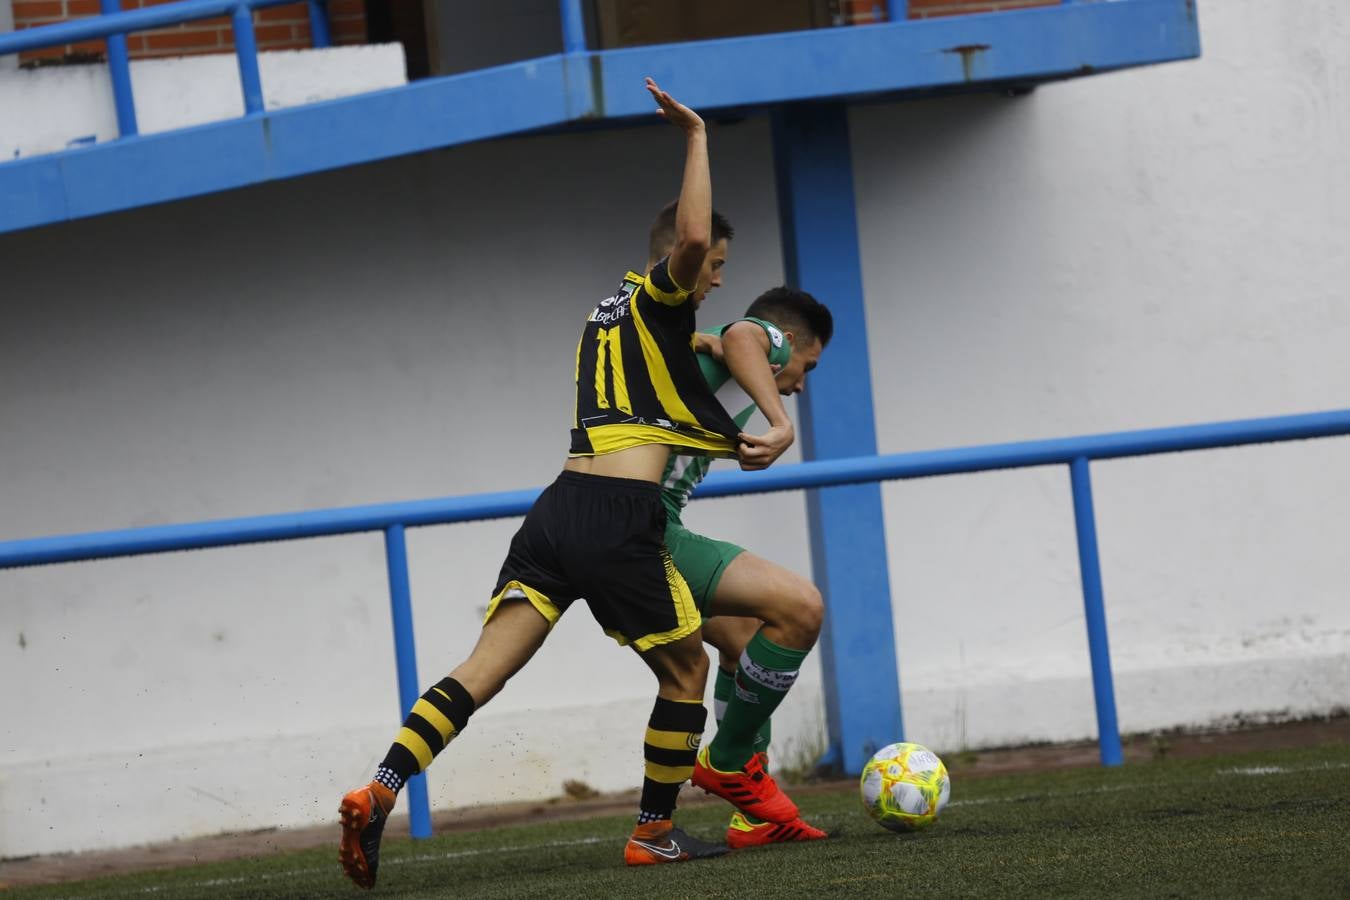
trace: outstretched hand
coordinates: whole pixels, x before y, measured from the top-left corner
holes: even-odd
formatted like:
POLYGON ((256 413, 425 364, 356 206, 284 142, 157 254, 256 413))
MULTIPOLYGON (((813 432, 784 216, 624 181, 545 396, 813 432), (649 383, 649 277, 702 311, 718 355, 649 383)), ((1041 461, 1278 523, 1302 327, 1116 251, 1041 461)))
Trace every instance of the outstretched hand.
POLYGON ((646 88, 658 105, 657 114, 669 122, 678 126, 687 133, 704 129, 704 122, 695 112, 677 101, 668 93, 662 90, 650 76, 645 79, 646 88))

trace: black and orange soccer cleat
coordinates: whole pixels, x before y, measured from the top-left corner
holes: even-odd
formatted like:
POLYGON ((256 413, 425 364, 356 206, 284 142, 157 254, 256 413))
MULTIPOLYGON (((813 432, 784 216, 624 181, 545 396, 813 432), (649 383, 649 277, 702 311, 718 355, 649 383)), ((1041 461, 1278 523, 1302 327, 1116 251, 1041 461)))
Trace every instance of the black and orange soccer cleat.
POLYGON ((339 809, 342 834, 338 857, 345 873, 358 887, 369 889, 375 887, 380 842, 388 816, 396 801, 395 793, 376 781, 365 786, 351 790, 343 797, 339 809))
POLYGON ((764 754, 755 754, 739 772, 723 772, 713 768, 708 760, 708 750, 706 746, 699 751, 691 780, 694 785, 729 802, 745 814, 777 824, 788 824, 798 818, 798 808, 779 787, 763 766, 764 754))
POLYGON ((726 836, 728 846, 732 849, 741 849, 781 843, 822 840, 830 837, 827 833, 807 823, 800 817, 789 823, 758 822, 752 823, 740 811, 733 813, 726 836))
POLYGON ((638 825, 625 845, 624 854, 625 864, 631 866, 683 862, 720 856, 730 851, 726 845, 709 843, 690 836, 667 820, 638 825))

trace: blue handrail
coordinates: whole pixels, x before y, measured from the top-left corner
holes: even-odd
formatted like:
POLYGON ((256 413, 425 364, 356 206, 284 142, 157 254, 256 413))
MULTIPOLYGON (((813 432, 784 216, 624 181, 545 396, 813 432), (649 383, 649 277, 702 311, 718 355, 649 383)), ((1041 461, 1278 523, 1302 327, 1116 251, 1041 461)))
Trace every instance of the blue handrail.
POLYGON ((1344 435, 1350 434, 1350 409, 1063 438, 805 463, 768 470, 750 475, 726 472, 711 474, 700 486, 697 497, 710 497, 898 479, 904 479, 1056 464, 1071 464, 1077 457, 1099 460, 1344 435))
MULTIPOLYGON (((799 463, 755 473, 715 472, 697 488, 697 499, 1057 464, 1071 464, 1078 458, 1097 460, 1350 434, 1350 410, 1336 411, 1034 441, 799 463)), ((231 519, 0 542, 0 569, 143 554, 385 530, 392 525, 411 527, 523 516, 541 489, 522 490, 231 519)))
MULTIPOLYGON (((137 129, 125 36, 133 32, 151 30, 203 19, 227 16, 231 18, 246 115, 261 114, 264 108, 252 14, 253 10, 294 3, 298 0, 187 0, 134 10, 119 10, 117 0, 101 0, 102 14, 0 34, 0 56, 97 39, 106 39, 120 137, 136 136, 137 129)), ((306 0, 311 26, 311 41, 314 47, 326 47, 330 43, 326 0, 306 0)))
MULTIPOLYGON (((119 10, 117 0, 101 0, 102 14, 0 34, 0 56, 105 38, 120 137, 128 138, 138 134, 125 36, 129 33, 156 29, 203 19, 227 16, 231 18, 246 116, 262 114, 264 105, 252 16, 254 10, 299 2, 295 0, 186 0, 133 10, 119 10)), ((560 0, 563 50, 567 54, 584 53, 586 44, 581 0, 560 0)), ((310 18, 311 42, 314 47, 327 47, 330 43, 326 0, 305 0, 310 18)))
MULTIPOLYGON (((120 137, 135 137, 138 131, 125 37, 130 33, 168 27, 197 20, 227 16, 231 18, 246 117, 265 112, 252 19, 253 10, 296 3, 303 0, 181 0, 147 8, 121 11, 118 0, 101 0, 101 14, 0 34, 0 56, 91 40, 105 39, 120 137)), ((558 0, 561 23, 562 54, 575 57, 588 51, 582 0, 558 0)), ((321 48, 331 45, 326 0, 304 0, 309 12, 312 46, 321 48)), ((907 0, 891 0, 890 20, 897 21, 907 19, 907 0)), ((1081 0, 1059 0, 1067 5, 1081 0)))
POLYGON ((166 27, 202 19, 229 16, 239 6, 255 9, 294 3, 298 0, 181 0, 177 2, 96 16, 86 17, 0 34, 0 55, 4 55, 57 46, 166 27))
MULTIPOLYGON (((1089 471, 1089 461, 1293 440, 1350 435, 1350 409, 1327 412, 974 447, 800 463, 758 473, 715 473, 705 480, 696 493, 698 499, 1057 464, 1069 465, 1102 763, 1119 766, 1123 760, 1116 715, 1089 471)), ((540 489, 531 489, 416 501, 0 542, 0 569, 161 552, 375 531, 384 532, 402 716, 410 710, 419 692, 404 532, 407 527, 502 518, 525 514, 540 489)), ((431 836, 430 811, 424 775, 409 782, 411 830, 415 837, 431 836)))

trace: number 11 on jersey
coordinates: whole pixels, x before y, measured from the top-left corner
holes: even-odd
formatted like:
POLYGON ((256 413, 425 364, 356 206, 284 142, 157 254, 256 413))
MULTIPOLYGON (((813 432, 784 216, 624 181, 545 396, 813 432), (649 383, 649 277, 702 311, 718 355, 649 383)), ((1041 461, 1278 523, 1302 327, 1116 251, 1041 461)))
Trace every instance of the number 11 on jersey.
POLYGON ((595 389, 599 408, 606 409, 613 406, 628 414, 632 413, 624 372, 620 328, 616 326, 609 329, 602 329, 597 332, 598 347, 596 360, 595 389), (607 381, 612 382, 613 390, 612 401, 607 386, 607 381), (605 378, 608 367, 609 379, 605 378))

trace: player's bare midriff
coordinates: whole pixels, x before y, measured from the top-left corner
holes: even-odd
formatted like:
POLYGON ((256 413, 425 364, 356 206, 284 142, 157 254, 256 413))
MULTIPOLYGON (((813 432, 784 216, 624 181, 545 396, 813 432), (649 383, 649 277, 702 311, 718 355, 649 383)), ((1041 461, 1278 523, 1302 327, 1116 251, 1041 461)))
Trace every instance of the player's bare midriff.
POLYGON ((609 477, 635 479, 656 483, 660 482, 671 448, 663 444, 645 444, 601 455, 573 457, 566 460, 564 469, 568 471, 609 477))

